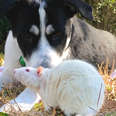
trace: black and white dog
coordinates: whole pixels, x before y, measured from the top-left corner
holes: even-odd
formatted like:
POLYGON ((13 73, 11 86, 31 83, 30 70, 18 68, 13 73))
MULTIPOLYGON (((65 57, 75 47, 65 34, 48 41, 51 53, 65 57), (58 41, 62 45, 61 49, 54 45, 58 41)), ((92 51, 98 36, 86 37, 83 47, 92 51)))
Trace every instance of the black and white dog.
MULTIPOLYGON (((1 77, 0 78, 0 88, 10 82, 16 81, 13 78, 13 69, 21 66, 19 62, 20 55, 21 56, 23 56, 27 66, 37 67, 41 65, 45 67, 53 67, 57 65, 63 61, 65 59, 72 57, 70 53, 69 46, 69 44, 71 40, 73 31, 74 31, 74 26, 72 25, 71 18, 78 12, 79 12, 85 17, 89 19, 92 19, 92 11, 91 7, 87 4, 80 0, 1 0, 0 3, 0 17, 6 15, 9 20, 11 24, 11 30, 8 35, 5 46, 5 59, 4 70, 1 77)), ((17 104, 12 100, 10 102, 17 111, 19 106, 22 111, 27 111, 31 109, 36 102, 40 99, 39 95, 38 95, 31 90, 27 88, 14 100, 18 103, 17 104)), ((11 110, 11 105, 7 104, 5 104, 1 109, 1 111, 7 111, 7 112, 11 110)))
MULTIPOLYGON (((110 42, 105 42, 105 48, 102 47, 103 42, 99 42, 103 39, 113 40, 112 45, 116 45, 115 37, 109 33, 104 31, 98 30, 81 20, 76 18, 76 13, 81 13, 81 15, 90 20, 92 20, 92 8, 87 4, 81 0, 0 0, 0 18, 6 15, 9 20, 11 24, 11 30, 8 35, 6 42, 5 49, 5 59, 4 70, 0 79, 0 88, 10 82, 16 81, 13 78, 13 70, 16 68, 21 67, 19 60, 20 57, 23 56, 27 66, 37 67, 41 65, 45 67, 53 67, 57 65, 66 59, 76 59, 74 58, 84 59, 93 63, 94 61, 98 62, 104 60, 104 54, 100 54, 97 52, 102 52, 110 45, 106 45, 110 42)), ((22 111, 27 111, 31 109, 36 102, 41 98, 31 90, 27 88, 14 100, 19 104, 18 108, 13 100, 9 102, 18 110, 19 105, 22 111)), ((1 111, 8 110, 12 107, 7 104, 1 108, 1 111)), ((114 47, 112 51, 116 51, 114 47)))

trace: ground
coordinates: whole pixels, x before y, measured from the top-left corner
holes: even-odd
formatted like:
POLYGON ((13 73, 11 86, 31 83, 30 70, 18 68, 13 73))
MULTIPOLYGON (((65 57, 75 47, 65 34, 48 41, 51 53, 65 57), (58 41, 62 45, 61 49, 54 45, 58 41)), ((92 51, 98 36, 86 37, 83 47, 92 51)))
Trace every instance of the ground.
POLYGON ((108 94, 110 93, 106 92, 106 98, 104 102, 103 106, 99 114, 97 115, 100 116, 116 116, 116 101, 114 98, 113 100, 108 98, 110 96, 108 94))

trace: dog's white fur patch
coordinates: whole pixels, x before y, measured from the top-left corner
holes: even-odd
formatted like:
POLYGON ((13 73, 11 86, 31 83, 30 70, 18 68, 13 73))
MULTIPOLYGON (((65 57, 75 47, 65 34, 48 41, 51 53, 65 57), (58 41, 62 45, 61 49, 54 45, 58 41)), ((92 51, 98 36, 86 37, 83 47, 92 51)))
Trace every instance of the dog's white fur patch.
POLYGON ((55 31, 52 25, 48 25, 46 29, 46 34, 49 35, 53 33, 55 31))
POLYGON ((46 24, 46 20, 45 22, 46 18, 46 13, 44 7, 45 9, 45 2, 41 2, 39 10, 40 19, 40 23, 41 35, 41 39, 46 39, 45 34, 46 24))
POLYGON ((44 103, 46 110, 49 109, 49 106, 55 107, 59 106, 65 113, 68 116, 69 116, 74 113, 81 114, 79 115, 86 116, 94 116, 101 107, 103 103, 104 99, 104 92, 105 86, 103 80, 101 76, 98 72, 93 66, 86 62, 79 60, 69 60, 61 63, 61 64, 54 68, 50 69, 43 69, 43 70, 40 76, 37 75, 37 69, 31 68, 32 67, 26 67, 18 69, 15 70, 15 78, 19 81, 23 83, 23 84, 39 93, 44 103), (29 69, 29 72, 26 71, 27 68, 29 69))
POLYGON ((42 3, 41 2, 41 0, 26 0, 31 3, 34 2, 38 4, 42 3))
POLYGON ((36 35, 39 35, 39 29, 36 25, 32 25, 29 31, 30 32, 36 35))

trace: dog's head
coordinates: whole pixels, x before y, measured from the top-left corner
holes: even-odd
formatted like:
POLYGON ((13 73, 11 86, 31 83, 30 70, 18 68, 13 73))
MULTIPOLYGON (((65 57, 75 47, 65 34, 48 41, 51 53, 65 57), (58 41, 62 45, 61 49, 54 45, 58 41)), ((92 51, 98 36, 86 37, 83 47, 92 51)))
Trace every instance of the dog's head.
POLYGON ((28 62, 28 64, 32 66, 37 67, 41 65, 45 67, 50 67, 55 66, 60 63, 63 59, 67 57, 68 53, 67 48, 70 42, 71 29, 72 29, 71 23, 70 19, 78 12, 80 12, 84 17, 88 19, 92 19, 92 11, 91 7, 87 4, 80 0, 0 0, 0 17, 6 15, 10 22, 12 26, 13 36, 18 39, 17 40, 19 47, 23 53, 24 57, 28 62))

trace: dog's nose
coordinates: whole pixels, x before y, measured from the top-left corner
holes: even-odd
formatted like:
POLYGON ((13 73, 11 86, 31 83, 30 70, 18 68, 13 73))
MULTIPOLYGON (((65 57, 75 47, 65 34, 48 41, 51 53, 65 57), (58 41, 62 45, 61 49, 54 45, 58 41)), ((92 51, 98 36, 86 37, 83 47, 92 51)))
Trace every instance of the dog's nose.
POLYGON ((45 68, 50 68, 52 66, 50 65, 51 59, 47 56, 43 56, 42 59, 41 63, 40 61, 40 66, 41 66, 45 68))
POLYGON ((41 56, 40 60, 36 61, 34 64, 30 64, 30 66, 37 68, 40 66, 44 67, 45 68, 50 68, 51 66, 51 61, 50 57, 46 56, 41 56))
POLYGON ((49 63, 48 62, 44 62, 39 65, 45 68, 50 68, 51 67, 49 63))
POLYGON ((51 67, 50 63, 44 62, 40 62, 42 63, 38 63, 32 67, 39 68, 37 67, 41 66, 45 68, 51 68, 51 67))

